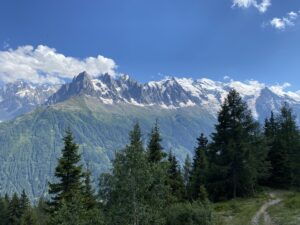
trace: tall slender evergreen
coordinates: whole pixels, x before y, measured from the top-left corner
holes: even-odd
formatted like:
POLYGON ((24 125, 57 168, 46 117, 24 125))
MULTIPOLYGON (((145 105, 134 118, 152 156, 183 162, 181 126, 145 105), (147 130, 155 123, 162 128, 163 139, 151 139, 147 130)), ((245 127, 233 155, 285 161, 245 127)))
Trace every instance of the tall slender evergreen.
POLYGON ((11 200, 10 201, 8 207, 8 225, 20 225, 22 213, 22 211, 20 207, 20 201, 16 193, 14 193, 11 200))
POLYGON ((267 154, 267 149, 265 145, 264 140, 261 135, 258 123, 254 121, 251 113, 246 104, 235 90, 231 90, 224 102, 218 115, 218 122, 215 128, 216 131, 212 134, 212 143, 209 151, 210 163, 208 184, 207 187, 210 194, 213 199, 228 198, 234 198, 238 196, 243 196, 254 192, 261 175, 266 173, 265 163, 267 154))
POLYGON ((138 225, 143 224, 150 219, 150 208, 148 203, 149 199, 149 193, 148 191, 151 186, 151 176, 149 164, 143 145, 139 124, 135 124, 134 128, 130 133, 130 142, 126 147, 124 151, 117 153, 116 158, 113 163, 113 168, 109 184, 109 198, 107 204, 109 215, 109 219, 108 223, 111 224, 138 225))
POLYGON ((70 200, 75 196, 82 193, 83 185, 82 179, 83 177, 82 167, 79 163, 81 159, 79 152, 79 147, 74 141, 74 139, 70 129, 68 129, 64 138, 63 139, 64 143, 64 147, 62 150, 62 155, 58 162, 55 172, 55 178, 59 181, 54 183, 49 183, 49 193, 52 197, 49 204, 53 210, 57 210, 63 199, 66 201, 70 200))
POLYGON ((86 171, 88 172, 85 172, 83 194, 83 200, 85 205, 88 211, 89 210, 95 208, 97 204, 96 195, 95 197, 95 192, 92 187, 91 182, 91 175, 90 171, 86 171))
POLYGON ((195 150, 192 167, 190 187, 190 197, 195 200, 199 198, 201 193, 201 189, 200 187, 204 188, 206 184, 206 180, 208 165, 207 159, 208 145, 208 140, 204 135, 202 132, 199 138, 197 138, 198 144, 198 145, 195 150))
POLYGON ((161 142, 162 140, 160 136, 158 121, 156 121, 155 125, 152 129, 150 136, 150 140, 149 140, 147 148, 148 156, 149 161, 154 163, 159 162, 167 155, 163 152, 163 147, 161 146, 161 142))
POLYGON ((170 188, 172 198, 171 201, 176 202, 182 201, 184 199, 185 195, 185 189, 184 182, 180 167, 179 163, 176 158, 175 155, 170 152, 168 156, 169 167, 168 170, 168 184, 170 188))
POLYGON ((23 214, 29 210, 30 208, 30 201, 26 193, 25 194, 25 190, 23 190, 20 197, 19 202, 20 200, 20 209, 22 214, 23 214))
POLYGON ((187 155, 184 162, 183 171, 183 178, 186 191, 186 198, 187 196, 187 199, 190 194, 189 191, 190 193, 190 181, 192 169, 192 165, 191 160, 189 155, 187 155))

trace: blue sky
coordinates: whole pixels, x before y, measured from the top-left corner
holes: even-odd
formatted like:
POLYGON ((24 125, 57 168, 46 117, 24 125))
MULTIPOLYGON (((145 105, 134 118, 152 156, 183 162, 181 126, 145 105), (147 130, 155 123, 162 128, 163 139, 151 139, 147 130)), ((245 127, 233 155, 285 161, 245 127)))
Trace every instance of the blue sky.
MULTIPOLYGON (((225 75, 237 80, 247 80, 254 79, 269 84, 288 82, 292 84, 292 89, 300 89, 300 14, 300 1, 292 0, 263 0, 272 3, 264 8, 260 0, 150 0, 91 0, 87 1, 71 0, 2 0, 0 4, 0 43, 1 53, 13 52, 20 46, 29 45, 34 48, 28 51, 34 51, 37 46, 41 45, 56 49, 56 52, 79 60, 100 55, 113 60, 118 66, 116 71, 129 74, 137 80, 143 82, 150 80, 157 80, 166 75, 183 76, 195 78, 207 77, 216 80, 222 80, 225 75), (295 12, 293 19, 288 13, 295 12)), ((1 77, 14 76, 5 70, 1 77)), ((41 73, 46 73, 52 68, 48 68, 41 73)), ((5 60, 11 58, 5 54, 5 60)), ((7 67, 2 65, 0 56, 0 67, 7 67)))

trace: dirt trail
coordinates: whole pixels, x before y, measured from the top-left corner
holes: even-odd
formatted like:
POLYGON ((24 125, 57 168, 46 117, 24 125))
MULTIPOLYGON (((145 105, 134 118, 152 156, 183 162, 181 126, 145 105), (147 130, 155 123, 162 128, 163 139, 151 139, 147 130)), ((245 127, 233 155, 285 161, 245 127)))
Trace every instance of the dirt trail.
POLYGON ((282 201, 280 198, 276 198, 276 195, 273 191, 270 195, 271 198, 275 198, 274 200, 271 200, 262 205, 261 207, 252 219, 251 221, 252 225, 260 225, 260 219, 262 219, 264 225, 275 225, 272 221, 272 220, 267 211, 268 208, 277 204, 281 202, 282 201))

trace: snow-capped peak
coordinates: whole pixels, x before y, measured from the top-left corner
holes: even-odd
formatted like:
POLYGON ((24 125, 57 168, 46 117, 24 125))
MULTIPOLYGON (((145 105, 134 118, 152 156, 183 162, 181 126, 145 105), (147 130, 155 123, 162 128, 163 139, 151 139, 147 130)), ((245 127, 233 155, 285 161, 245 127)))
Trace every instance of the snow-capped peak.
MULTIPOLYGON (((220 82, 205 78, 195 80, 190 78, 167 77, 158 81, 151 81, 144 84, 140 84, 132 79, 128 75, 112 76, 105 74, 95 78, 84 72, 77 76, 69 83, 62 85, 57 92, 57 88, 49 85, 36 86, 22 81, 14 84, 7 84, 0 89, 0 103, 7 102, 11 94, 20 102, 26 102, 35 107, 42 104, 47 100, 47 104, 53 104, 64 101, 73 96, 79 95, 90 96, 99 99, 99 104, 129 104, 140 107, 161 107, 167 109, 174 109, 186 107, 201 107, 216 116, 222 103, 231 89, 236 89, 247 103, 255 118, 261 117, 263 108, 265 113, 269 110, 276 109, 285 101, 293 105, 300 105, 300 92, 285 91, 289 84, 269 86, 254 80, 244 82, 231 80, 227 82, 220 82)), ((17 104, 17 107, 22 107, 17 104)))

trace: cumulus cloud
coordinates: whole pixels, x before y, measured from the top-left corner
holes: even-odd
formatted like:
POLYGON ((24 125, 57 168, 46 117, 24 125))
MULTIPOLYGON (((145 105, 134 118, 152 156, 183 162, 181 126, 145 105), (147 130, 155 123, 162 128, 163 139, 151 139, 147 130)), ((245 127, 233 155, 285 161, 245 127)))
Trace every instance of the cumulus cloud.
POLYGON ((13 82, 17 80, 26 80, 35 83, 60 83, 65 79, 71 78, 84 70, 93 76, 97 76, 106 73, 111 75, 115 75, 116 64, 113 60, 100 55, 96 57, 89 57, 82 59, 66 56, 56 51, 56 49, 43 45, 36 46, 36 48, 30 45, 21 46, 16 49, 11 49, 0 51, 0 80, 5 83, 9 82, 13 82))
POLYGON ((273 27, 279 30, 284 30, 288 27, 290 27, 294 26, 297 19, 299 15, 299 12, 295 12, 291 11, 284 17, 280 18, 276 17, 271 20, 269 24, 273 27))
POLYGON ((247 8, 254 7, 260 11, 262 13, 266 12, 271 5, 271 0, 263 0, 259 1, 255 0, 233 0, 233 7, 247 8))

